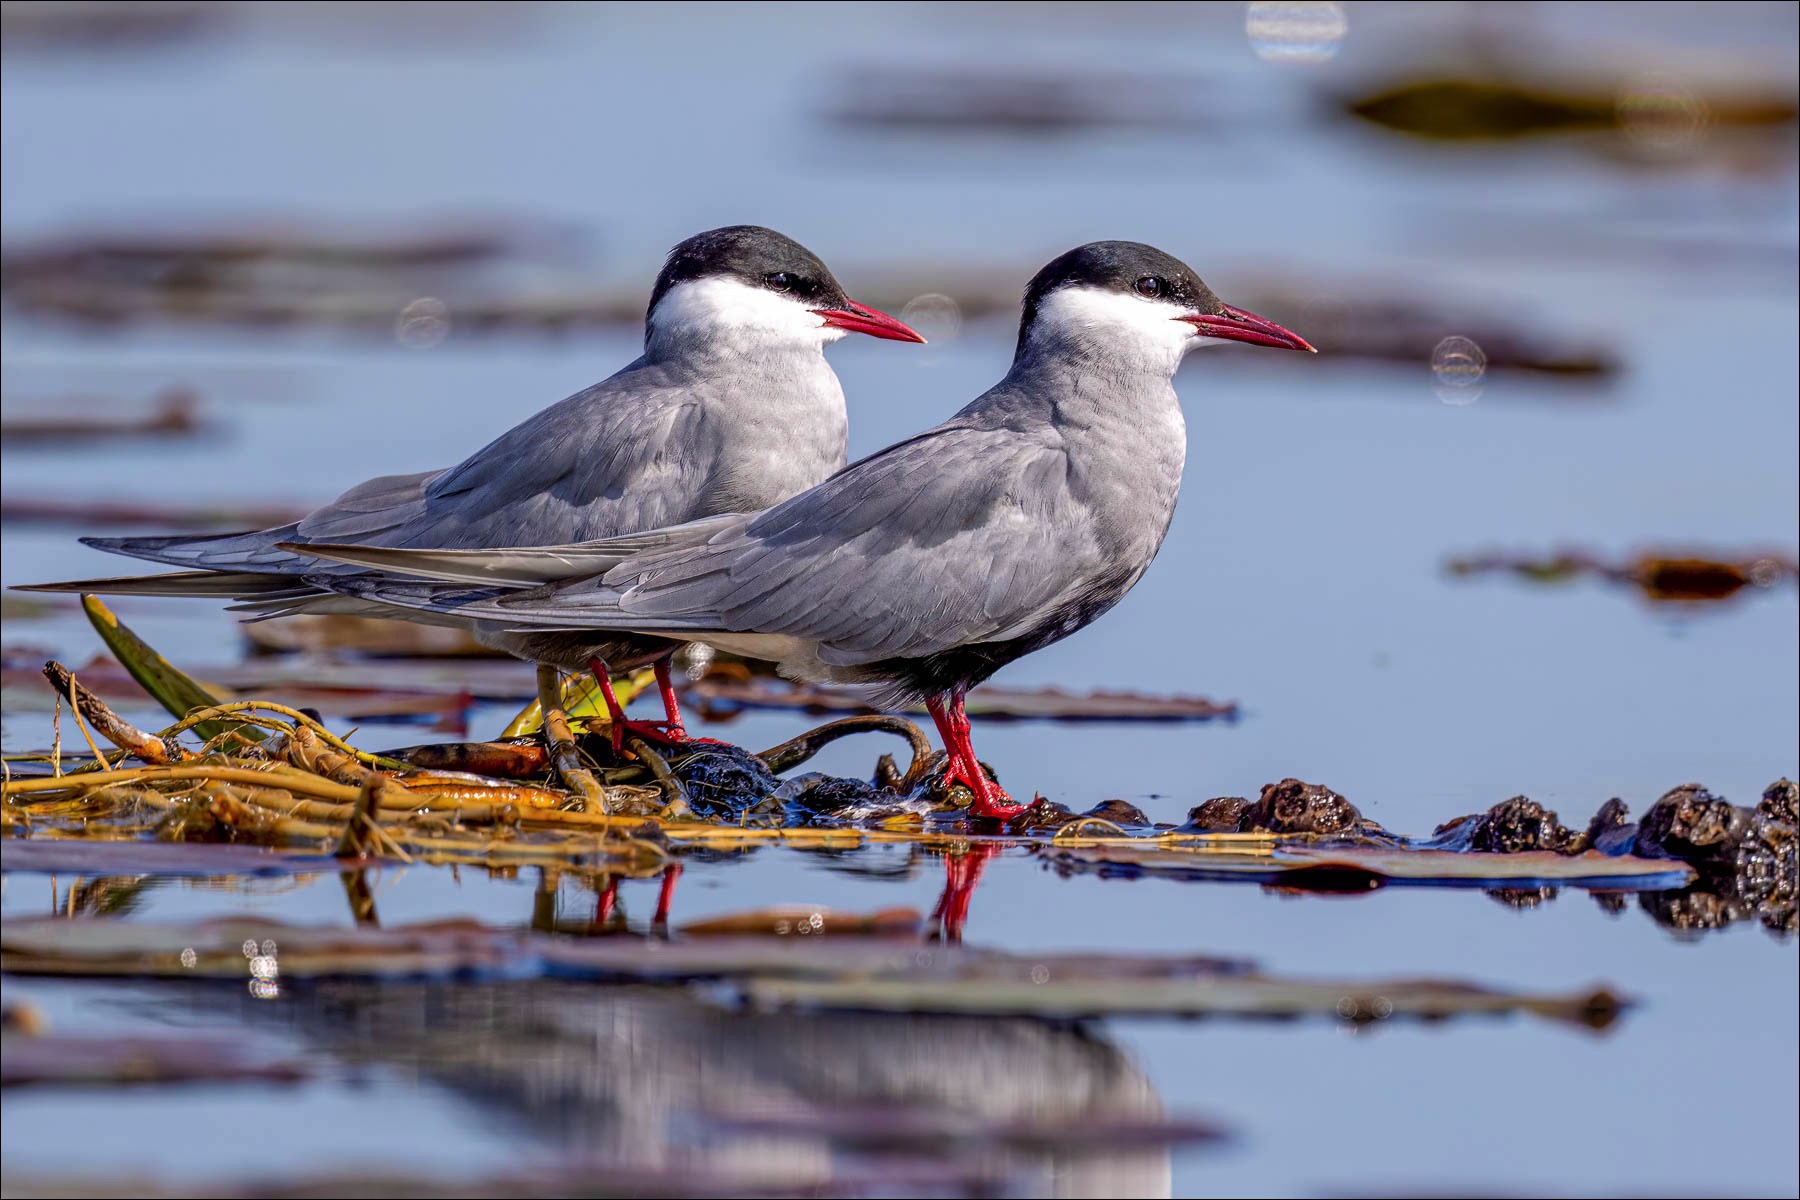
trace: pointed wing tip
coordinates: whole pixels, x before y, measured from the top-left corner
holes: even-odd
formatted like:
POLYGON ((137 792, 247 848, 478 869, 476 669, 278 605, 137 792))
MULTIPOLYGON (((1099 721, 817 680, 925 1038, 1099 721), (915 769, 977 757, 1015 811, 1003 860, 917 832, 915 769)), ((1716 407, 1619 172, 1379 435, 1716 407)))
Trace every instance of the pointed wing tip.
POLYGON ((85 580, 81 581, 67 581, 33 584, 21 584, 9 585, 6 590, 10 591, 90 595, 94 585, 100 581, 85 580))

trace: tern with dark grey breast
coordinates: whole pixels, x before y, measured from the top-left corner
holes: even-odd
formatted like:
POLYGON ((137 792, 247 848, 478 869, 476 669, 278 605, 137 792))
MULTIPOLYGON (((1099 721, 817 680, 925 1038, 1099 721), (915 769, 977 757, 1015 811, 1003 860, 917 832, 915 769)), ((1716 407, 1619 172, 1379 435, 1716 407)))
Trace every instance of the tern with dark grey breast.
POLYGON ((321 545, 313 552, 391 574, 320 582, 365 598, 478 618, 514 631, 618 630, 708 643, 727 651, 774 661, 793 679, 868 687, 879 704, 924 703, 937 723, 949 756, 948 778, 971 789, 973 816, 1008 820, 1023 811, 981 770, 963 704, 966 693, 1007 663, 1067 636, 1109 610, 1139 580, 1157 553, 1174 512, 1185 458, 1186 428, 1171 378, 1190 349, 1222 340, 1311 352, 1303 338, 1263 318, 1225 304, 1184 263, 1146 244, 1114 241, 1084 245, 1047 264, 1028 285, 1014 363, 1004 379, 948 421, 870 456, 765 512, 580 546, 514 554, 404 552, 321 545))
POLYGON ((768 508, 826 479, 847 460, 847 417, 840 383, 821 351, 850 332, 901 341, 925 341, 902 322, 851 300, 823 262, 799 244, 765 227, 733 226, 697 235, 674 247, 657 279, 647 312, 644 354, 621 371, 524 421, 454 468, 368 480, 292 525, 231 535, 82 539, 97 548, 191 569, 171 574, 71 581, 23 590, 232 598, 261 614, 348 613, 471 626, 483 643, 560 671, 594 670, 618 718, 606 673, 654 663, 667 712, 666 738, 684 737, 667 663, 681 637, 620 631, 531 629, 516 631, 453 614, 396 606, 330 589, 355 579, 356 569, 311 555, 312 542, 462 550, 580 542, 768 508))

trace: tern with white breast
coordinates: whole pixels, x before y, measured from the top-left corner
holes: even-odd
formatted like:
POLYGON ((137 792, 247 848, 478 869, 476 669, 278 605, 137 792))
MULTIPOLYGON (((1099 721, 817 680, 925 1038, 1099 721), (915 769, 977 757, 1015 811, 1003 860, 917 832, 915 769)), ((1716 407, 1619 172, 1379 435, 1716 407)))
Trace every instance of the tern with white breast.
POLYGON ((391 547, 464 549, 554 545, 623 535, 725 514, 758 512, 823 481, 847 460, 847 420, 842 387, 821 351, 849 332, 914 343, 925 340, 897 319, 851 301, 825 264, 798 243, 765 227, 733 226, 697 235, 675 246, 658 277, 647 312, 644 354, 621 371, 522 422, 454 468, 368 480, 293 525, 232 535, 83 539, 89 546, 191 569, 173 574, 73 581, 24 590, 234 598, 266 615, 333 611, 471 626, 483 642, 545 666, 572 672, 594 669, 615 710, 606 673, 654 663, 668 714, 667 737, 684 736, 667 664, 681 638, 608 631, 509 630, 449 614, 349 598, 328 585, 357 572, 309 553, 311 542, 350 542, 391 547))
POLYGON ((1146 244, 1110 240, 1078 247, 1045 266, 1027 287, 1015 359, 1005 378, 948 421, 846 467, 822 483, 764 512, 579 546, 524 553, 435 553, 317 545, 312 552, 365 567, 431 577, 428 581, 370 575, 320 582, 361 597, 480 619, 513 631, 615 630, 704 642, 735 653, 775 661, 793 679, 868 687, 879 704, 924 703, 936 721, 949 755, 948 779, 972 790, 974 816, 1007 820, 1023 811, 982 771, 971 742, 964 696, 1003 665, 1085 627, 1119 601, 1142 576, 1160 548, 1174 511, 1184 463, 1187 432, 1171 378, 1190 349, 1222 340, 1311 352, 1303 338, 1266 319, 1225 304, 1182 262, 1146 244))

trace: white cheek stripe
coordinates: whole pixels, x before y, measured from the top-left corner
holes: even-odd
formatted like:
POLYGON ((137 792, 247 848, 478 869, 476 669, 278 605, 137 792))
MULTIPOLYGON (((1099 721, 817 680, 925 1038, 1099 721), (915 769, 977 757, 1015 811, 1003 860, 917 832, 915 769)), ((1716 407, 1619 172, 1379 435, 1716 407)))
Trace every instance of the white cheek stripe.
POLYGON ((801 300, 720 275, 677 284, 662 296, 651 316, 651 324, 659 337, 687 331, 728 338, 735 334, 748 335, 770 343, 822 345, 845 332, 829 326, 801 300))
POLYGON ((1039 306, 1033 328, 1061 336, 1087 334, 1100 343, 1112 345, 1121 350, 1146 355, 1183 354, 1197 342, 1195 327, 1179 319, 1190 311, 1185 305, 1099 288, 1073 286, 1053 291, 1039 306))

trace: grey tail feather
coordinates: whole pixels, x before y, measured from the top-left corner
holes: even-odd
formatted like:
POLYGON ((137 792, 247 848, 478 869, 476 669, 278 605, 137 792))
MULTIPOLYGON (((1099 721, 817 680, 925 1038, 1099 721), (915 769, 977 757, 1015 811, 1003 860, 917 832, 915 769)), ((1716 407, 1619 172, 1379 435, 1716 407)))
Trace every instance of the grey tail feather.
POLYGON ((242 537, 259 531, 245 530, 217 534, 122 537, 104 537, 86 536, 78 539, 82 544, 108 552, 155 561, 166 561, 182 566, 181 560, 168 552, 172 550, 232 538, 242 537))
POLYGON ((587 545, 506 548, 483 550, 447 550, 382 547, 310 542, 302 544, 278 543, 275 548, 371 570, 393 573, 418 582, 431 581, 470 586, 494 586, 532 588, 566 578, 598 573, 616 564, 626 556, 613 551, 596 551, 587 545))
POLYGON ((275 541, 273 549, 405 576, 469 585, 530 588, 579 576, 599 574, 637 555, 680 546, 699 544, 720 531, 747 521, 746 514, 726 513, 656 530, 567 544, 473 549, 458 549, 374 546, 316 541, 275 541))
POLYGON ((175 573, 102 578, 30 585, 15 585, 9 590, 69 593, 158 596, 232 598, 290 591, 299 586, 295 577, 247 572, 184 571, 175 573))

